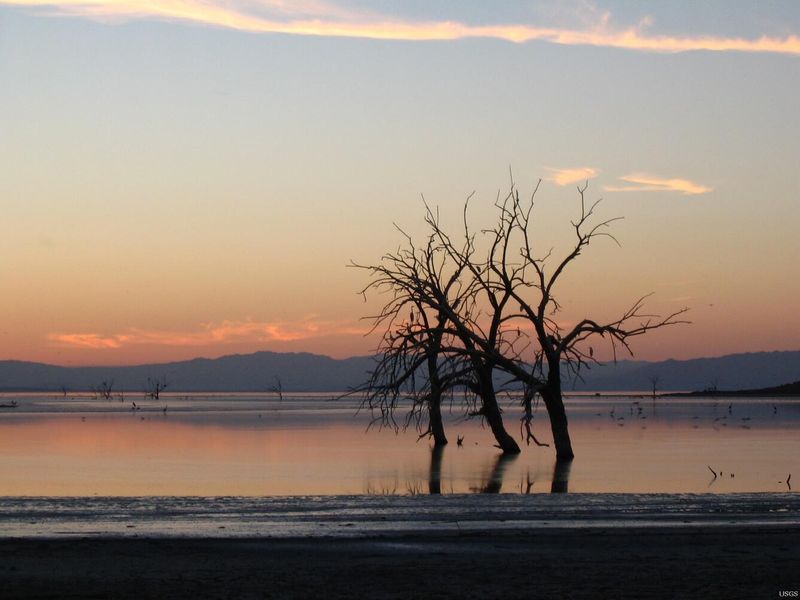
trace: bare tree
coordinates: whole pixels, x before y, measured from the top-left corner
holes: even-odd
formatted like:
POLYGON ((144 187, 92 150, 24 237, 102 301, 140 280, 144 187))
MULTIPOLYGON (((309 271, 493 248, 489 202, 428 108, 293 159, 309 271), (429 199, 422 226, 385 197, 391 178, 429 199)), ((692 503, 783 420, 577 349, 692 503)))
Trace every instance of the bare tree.
POLYGON ((102 380, 99 385, 90 387, 90 391, 94 394, 95 398, 99 397, 107 400, 111 400, 113 395, 114 379, 108 380, 102 380))
POLYGON ((283 387, 281 379, 277 376, 274 376, 274 381, 275 381, 274 385, 270 386, 269 391, 277 396, 279 403, 283 403, 283 387))
POLYGON ((389 298, 379 313, 371 317, 374 329, 383 327, 384 333, 377 355, 377 363, 368 382, 358 390, 364 393, 364 406, 370 409, 382 425, 398 426, 394 419, 395 409, 405 401, 411 405, 402 426, 416 425, 423 436, 430 435, 437 446, 447 444, 441 414, 442 400, 461 389, 469 415, 483 417, 490 426, 503 452, 519 452, 519 446, 504 428, 493 379, 495 357, 502 356, 501 315, 499 310, 487 328, 480 323, 480 297, 476 279, 472 274, 477 262, 473 235, 467 231, 461 244, 457 247, 439 225, 439 216, 426 206, 426 221, 430 234, 420 247, 403 231, 406 244, 395 252, 386 254, 379 265, 353 265, 371 272, 372 279, 362 293, 371 291, 388 294, 389 298))
POLYGON ((643 296, 617 318, 603 322, 588 317, 567 328, 556 319, 560 306, 555 294, 562 275, 594 239, 607 238, 616 241, 607 229, 617 219, 597 220, 593 217, 597 202, 587 206, 585 199, 586 185, 577 188, 581 209, 572 223, 573 243, 561 257, 553 257, 553 250, 541 252, 535 246, 533 232, 535 199, 539 184, 528 200, 522 201, 512 179, 510 192, 494 202, 498 213, 496 225, 475 235, 467 221, 469 198, 464 208, 462 230, 454 239, 441 226, 438 213, 425 204, 428 236, 419 248, 401 229, 406 243, 395 252, 387 253, 378 265, 353 265, 368 271, 372 279, 362 293, 379 292, 389 296, 380 313, 371 317, 374 328, 384 328, 375 371, 363 388, 368 408, 379 411, 382 422, 391 422, 401 399, 411 399, 410 415, 422 415, 428 408, 428 432, 432 435, 440 397, 431 390, 463 388, 469 414, 482 417, 489 424, 500 448, 506 453, 519 453, 519 445, 506 431, 497 399, 496 378, 504 380, 503 389, 522 388, 523 424, 526 442, 541 444, 532 433, 533 403, 541 396, 548 414, 557 457, 564 460, 574 457, 562 392, 563 377, 580 377, 581 370, 597 363, 590 341, 598 336, 609 344, 615 361, 620 350, 631 354, 630 339, 662 327, 680 323, 686 308, 663 317, 646 313, 643 296))
POLYGON ((145 396, 154 400, 159 400, 161 394, 168 386, 166 376, 162 376, 158 377, 148 377, 145 392, 145 396))
POLYGON ((660 376, 656 375, 651 375, 653 376, 648 376, 648 380, 651 385, 652 396, 653 400, 655 400, 658 387, 660 380, 660 376))

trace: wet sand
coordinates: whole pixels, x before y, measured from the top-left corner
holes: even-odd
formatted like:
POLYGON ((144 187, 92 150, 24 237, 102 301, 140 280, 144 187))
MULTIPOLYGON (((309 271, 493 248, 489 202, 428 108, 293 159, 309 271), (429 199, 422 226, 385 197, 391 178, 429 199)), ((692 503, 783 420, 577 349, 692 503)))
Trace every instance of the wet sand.
POLYGON ((777 598, 781 591, 800 588, 800 495, 784 494, 649 494, 577 494, 240 498, 0 498, 0 598, 440 598, 777 598))
POLYGON ((678 527, 551 528, 452 535, 430 532, 350 538, 138 538, 0 539, 0 596, 4 598, 441 598, 778 598, 780 591, 800 588, 800 526, 779 524, 716 527, 691 524, 678 527))

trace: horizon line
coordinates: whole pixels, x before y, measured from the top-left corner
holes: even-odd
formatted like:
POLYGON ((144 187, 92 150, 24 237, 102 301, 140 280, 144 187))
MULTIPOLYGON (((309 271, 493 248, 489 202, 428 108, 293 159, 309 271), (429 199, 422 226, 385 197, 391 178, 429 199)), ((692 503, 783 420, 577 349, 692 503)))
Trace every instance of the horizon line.
MULTIPOLYGON (((378 354, 360 354, 338 358, 326 354, 308 351, 290 351, 257 350, 246 353, 238 352, 211 357, 207 356, 196 356, 191 358, 158 362, 107 364, 61 364, 31 360, 8 358, 0 358, 0 363, 22 363, 69 369, 92 368, 133 368, 186 363, 199 360, 214 361, 232 357, 246 357, 258 354, 268 354, 288 356, 293 355, 308 355, 340 362, 354 359, 371 358, 378 354)), ((673 361, 678 362, 686 362, 696 360, 714 359, 756 354, 793 353, 800 352, 800 347, 793 350, 761 350, 724 353, 726 354, 697 356, 689 358, 666 358, 657 360, 637 359, 635 357, 619 360, 598 361, 600 365, 605 365, 623 362, 640 362, 653 364, 673 361)))

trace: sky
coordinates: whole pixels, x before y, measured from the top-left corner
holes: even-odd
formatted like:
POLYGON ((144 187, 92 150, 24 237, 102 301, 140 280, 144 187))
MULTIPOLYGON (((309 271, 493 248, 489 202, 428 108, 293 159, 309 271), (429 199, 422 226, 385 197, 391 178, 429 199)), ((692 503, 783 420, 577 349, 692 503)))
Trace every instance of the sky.
POLYGON ((474 192, 469 219, 477 228, 492 225, 494 198, 508 188, 510 168, 523 196, 543 179, 536 201, 542 246, 566 249, 579 202, 575 186, 588 180, 587 199, 601 199, 600 217, 624 217, 613 230, 621 245, 599 241, 578 259, 559 292, 564 323, 586 316, 610 320, 646 293, 651 311, 663 314, 687 306, 692 324, 658 331, 633 343, 636 359, 690 358, 739 352, 800 349, 800 244, 797 233, 800 209, 800 4, 787 2, 478 1, 178 0, 0 0, 0 357, 68 365, 144 363, 267 350, 316 352, 338 357, 371 353, 377 340, 364 335, 380 297, 360 298, 366 275, 347 263, 374 263, 403 241, 393 224, 422 236, 423 198, 440 209, 445 223, 457 224, 465 197, 474 192))

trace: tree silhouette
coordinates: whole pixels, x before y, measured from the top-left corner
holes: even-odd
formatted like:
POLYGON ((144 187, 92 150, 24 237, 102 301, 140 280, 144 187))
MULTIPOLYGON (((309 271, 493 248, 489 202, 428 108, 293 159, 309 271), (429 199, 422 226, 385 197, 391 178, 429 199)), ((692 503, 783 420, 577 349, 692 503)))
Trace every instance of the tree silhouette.
POLYGON ((108 380, 102 380, 99 385, 95 386, 90 386, 90 391, 94 394, 95 398, 99 397, 107 400, 111 400, 113 395, 114 382, 113 378, 108 380))
POLYGON ((652 397, 654 401, 657 395, 657 391, 660 381, 660 376, 656 375, 652 375, 647 377, 651 385, 652 397))
POLYGON ((168 387, 166 376, 162 376, 158 377, 148 377, 145 389, 145 396, 154 400, 159 400, 162 392, 168 387))
POLYGON ((383 425, 397 426, 394 415, 400 406, 408 409, 403 425, 416 424, 422 435, 431 435, 438 446, 446 443, 440 412, 443 397, 461 393, 468 415, 482 417, 489 425, 501 450, 506 453, 519 453, 519 445, 506 431, 497 397, 500 390, 520 390, 526 443, 539 443, 532 431, 533 403, 541 397, 548 412, 557 458, 568 459, 574 457, 562 392, 563 378, 579 377, 581 370, 597 363, 591 341, 599 336, 609 344, 615 361, 619 350, 631 354, 630 339, 662 327, 682 323, 683 309, 663 317, 646 313, 643 296, 613 321, 601 322, 587 317, 567 328, 555 318, 561 307, 556 295, 557 285, 566 270, 596 238, 616 240, 607 230, 617 218, 598 221, 593 214, 599 201, 587 206, 585 199, 587 184, 577 188, 581 209, 572 224, 573 242, 562 256, 537 249, 533 233, 535 200, 539 183, 528 200, 522 200, 512 179, 509 193, 495 201, 497 220, 493 227, 473 232, 468 223, 469 196, 464 206, 461 230, 454 238, 442 227, 438 212, 425 203, 426 236, 420 246, 399 227, 405 241, 396 251, 385 254, 377 265, 352 264, 369 272, 370 281, 361 294, 378 293, 387 298, 380 312, 370 317, 374 329, 383 331, 375 366, 368 381, 357 390, 364 394, 363 403, 383 425))

